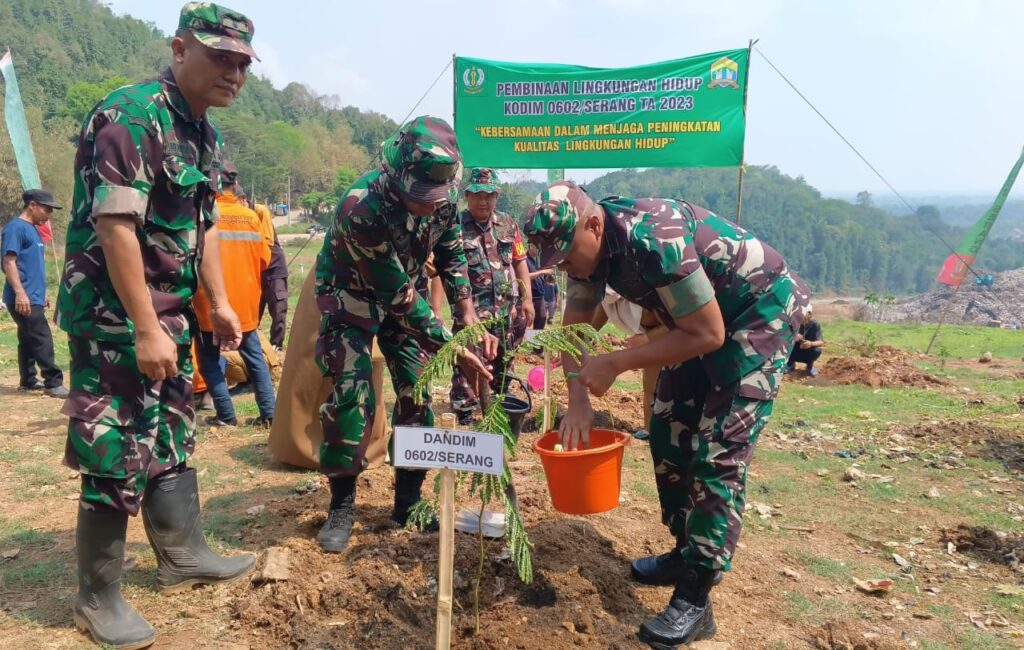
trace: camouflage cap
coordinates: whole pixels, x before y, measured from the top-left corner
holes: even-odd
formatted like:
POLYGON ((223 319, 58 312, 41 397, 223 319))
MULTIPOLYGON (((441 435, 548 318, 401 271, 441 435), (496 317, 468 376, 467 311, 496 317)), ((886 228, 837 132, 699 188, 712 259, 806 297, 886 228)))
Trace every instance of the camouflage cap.
POLYGON ((529 242, 537 245, 539 256, 539 267, 544 268, 554 266, 561 262, 570 251, 575 236, 576 226, 581 216, 580 211, 586 204, 587 195, 579 186, 570 181, 558 181, 539 193, 526 214, 523 231, 529 242))
POLYGON ((178 29, 191 31, 200 42, 210 48, 241 53, 260 60, 251 45, 255 25, 245 15, 212 2, 189 2, 183 6, 180 15, 178 29))
POLYGON ((404 124, 397 135, 383 143, 381 155, 383 169, 400 195, 412 201, 420 203, 457 202, 457 187, 461 180, 463 168, 460 153, 453 130, 444 120, 428 116, 419 116, 404 124))
POLYGON ((479 192, 494 193, 499 192, 499 179, 495 170, 488 168, 473 168, 470 173, 469 184, 465 191, 473 193, 479 192))

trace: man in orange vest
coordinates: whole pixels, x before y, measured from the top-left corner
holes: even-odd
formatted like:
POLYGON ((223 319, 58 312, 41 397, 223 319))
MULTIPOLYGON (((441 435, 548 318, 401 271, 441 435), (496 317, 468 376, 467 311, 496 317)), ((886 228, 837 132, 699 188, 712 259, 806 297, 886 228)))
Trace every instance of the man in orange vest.
MULTIPOLYGON (((261 275, 271 260, 270 245, 264 236, 258 215, 237 197, 237 170, 233 163, 225 161, 221 175, 224 191, 216 196, 216 207, 220 214, 218 225, 222 268, 227 296, 241 323, 242 341, 238 349, 246 368, 255 396, 260 415, 248 423, 257 426, 270 426, 275 408, 275 393, 268 365, 260 344, 258 334, 261 275)), ((220 365, 220 349, 213 335, 210 317, 211 305, 207 294, 200 287, 193 301, 200 332, 197 354, 201 373, 213 398, 216 415, 206 418, 206 424, 213 426, 232 426, 238 424, 224 373, 220 365)))

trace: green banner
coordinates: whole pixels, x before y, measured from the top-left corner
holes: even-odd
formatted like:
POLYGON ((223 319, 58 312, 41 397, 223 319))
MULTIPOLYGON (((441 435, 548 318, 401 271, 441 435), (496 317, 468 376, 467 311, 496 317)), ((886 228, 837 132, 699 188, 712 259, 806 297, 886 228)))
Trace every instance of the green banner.
POLYGON ((466 165, 505 168, 608 168, 734 166, 741 164, 745 122, 743 104, 749 52, 745 48, 629 68, 607 69, 555 64, 520 64, 459 57, 455 61, 455 129, 466 165))

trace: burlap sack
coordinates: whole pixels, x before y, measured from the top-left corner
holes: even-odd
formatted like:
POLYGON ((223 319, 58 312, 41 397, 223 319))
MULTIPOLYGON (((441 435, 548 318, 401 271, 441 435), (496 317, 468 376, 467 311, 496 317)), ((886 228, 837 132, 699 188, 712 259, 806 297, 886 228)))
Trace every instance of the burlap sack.
MULTIPOLYGON (((277 398, 276 410, 269 440, 270 452, 284 463, 314 469, 318 467, 319 446, 323 437, 319 417, 319 408, 331 389, 331 380, 322 376, 314 358, 314 353, 320 318, 314 295, 315 272, 311 270, 305 281, 293 316, 277 398)), ((388 424, 386 415, 387 409, 382 402, 385 361, 375 341, 372 352, 372 388, 378 400, 371 438, 366 457, 370 468, 382 465, 386 459, 388 424)))

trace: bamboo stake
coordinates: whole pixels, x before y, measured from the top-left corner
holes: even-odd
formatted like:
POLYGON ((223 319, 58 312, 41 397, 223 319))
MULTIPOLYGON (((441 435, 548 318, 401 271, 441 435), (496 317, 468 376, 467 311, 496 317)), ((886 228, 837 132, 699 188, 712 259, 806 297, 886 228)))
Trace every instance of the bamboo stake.
POLYGON ((550 373, 551 369, 550 352, 545 348, 543 353, 544 375, 544 384, 543 388, 544 394, 543 420, 542 433, 546 433, 549 429, 550 413, 550 373))
POLYGON ((938 324, 934 331, 926 350, 926 355, 929 355, 937 336, 947 317, 949 311, 953 303, 955 298, 963 285, 963 280, 957 286, 944 308, 938 324))
MULTIPOLYGON (((439 557, 436 648, 440 650, 448 650, 451 646, 451 636, 453 592, 454 540, 454 488, 455 472, 450 469, 441 469, 440 474, 441 486, 439 504, 439 557)), ((442 427, 454 431, 457 427, 457 422, 454 414, 449 413, 442 415, 442 427)))

